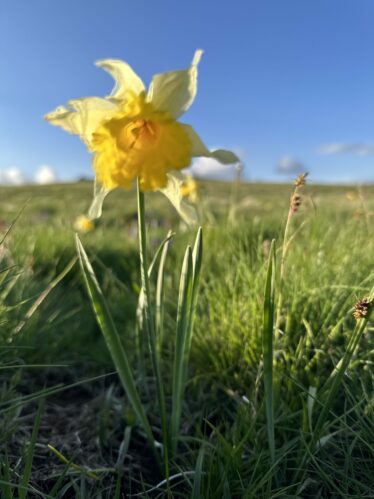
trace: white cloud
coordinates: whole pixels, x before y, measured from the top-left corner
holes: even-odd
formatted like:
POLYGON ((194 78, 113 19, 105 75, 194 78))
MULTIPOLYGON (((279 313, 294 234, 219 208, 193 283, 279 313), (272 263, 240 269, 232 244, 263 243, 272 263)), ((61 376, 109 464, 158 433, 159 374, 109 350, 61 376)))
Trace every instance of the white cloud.
POLYGON ((236 170, 236 165, 224 165, 212 158, 206 157, 198 157, 193 163, 190 169, 191 174, 196 177, 201 178, 207 178, 221 180, 225 180, 232 179, 235 174, 236 170))
POLYGON ((322 146, 318 149, 318 153, 324 155, 345 154, 349 154, 361 156, 370 156, 374 155, 374 144, 346 143, 331 143, 322 146))
POLYGON ((293 173, 300 173, 307 170, 306 169, 305 164, 291 156, 287 155, 285 155, 279 159, 277 166, 277 171, 280 173, 290 174, 293 173))
POLYGON ((58 182, 58 178, 53 168, 47 165, 43 165, 41 166, 40 166, 35 174, 35 183, 44 185, 45 184, 50 184, 58 182))
POLYGON ((22 185, 26 183, 27 181, 26 177, 24 175, 21 170, 17 167, 10 167, 6 169, 1 171, 0 172, 0 182, 1 184, 10 185, 22 185))

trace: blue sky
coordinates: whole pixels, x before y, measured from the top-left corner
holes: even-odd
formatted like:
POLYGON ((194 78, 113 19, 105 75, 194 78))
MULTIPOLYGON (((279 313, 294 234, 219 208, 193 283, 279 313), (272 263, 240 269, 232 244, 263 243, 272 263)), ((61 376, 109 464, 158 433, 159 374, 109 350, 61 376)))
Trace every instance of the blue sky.
POLYGON ((300 167, 309 170, 313 181, 356 182, 374 181, 374 1, 367 0, 233 0, 229 2, 213 0, 1 0, 0 5, 0 45, 2 64, 0 83, 0 171, 15 167, 31 179, 40 165, 50 165, 62 180, 91 174, 91 159, 80 140, 43 121, 43 115, 70 99, 90 95, 106 96, 113 86, 110 77, 94 65, 94 61, 104 58, 118 58, 128 61, 147 84, 154 73, 187 67, 196 48, 203 48, 205 52, 200 66, 198 96, 183 121, 193 124, 208 146, 232 148, 243 156, 246 178, 254 180, 287 180, 300 167))

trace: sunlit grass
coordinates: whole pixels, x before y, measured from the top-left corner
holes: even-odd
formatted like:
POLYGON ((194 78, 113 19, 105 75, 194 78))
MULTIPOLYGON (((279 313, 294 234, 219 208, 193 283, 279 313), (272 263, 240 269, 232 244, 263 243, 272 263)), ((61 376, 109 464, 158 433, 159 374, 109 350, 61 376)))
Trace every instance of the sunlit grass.
MULTIPOLYGON (((18 497, 24 486, 42 497, 63 497, 63 492, 78 497, 113 497, 121 491, 140 493, 142 497, 162 496, 168 488, 175 497, 280 497, 298 493, 300 497, 367 497, 374 486, 371 471, 374 465, 373 384, 373 326, 353 318, 353 307, 359 299, 370 296, 374 280, 373 187, 363 187, 359 194, 353 187, 304 186, 302 205, 291 221, 278 329, 271 338, 271 326, 264 330, 265 287, 272 239, 276 239, 275 305, 279 296, 279 269, 285 225, 292 186, 240 184, 234 195, 230 183, 203 183, 200 193, 204 209, 204 255, 186 388, 175 412, 174 430, 180 426, 178 447, 170 459, 169 485, 161 469, 155 468, 151 448, 114 374, 89 380, 113 371, 112 363, 91 310, 78 264, 74 262, 75 252, 73 226, 76 217, 88 209, 92 184, 83 182, 73 186, 1 188, 0 217, 4 233, 29 198, 28 204, 1 246, 0 295, 1 368, 0 416, 2 420, 0 485, 4 497, 18 497), (49 443, 75 466, 64 464, 48 448, 49 443), (45 399, 39 426, 35 400, 45 399), (99 476, 93 481, 86 472, 99 476)), ((162 442, 161 422, 156 393, 157 385, 148 356, 142 359, 136 322, 140 284, 135 193, 116 192, 107 198, 104 213, 95 230, 81 236, 127 355, 142 406, 157 441, 162 442)), ((177 301, 183 252, 195 237, 195 230, 186 230, 165 200, 156 195, 147 197, 145 218, 148 230, 149 263, 170 229, 176 233, 170 242, 163 272, 163 313, 162 342, 156 342, 168 416, 173 414, 173 383, 179 368, 182 380, 186 373, 178 361, 174 365, 177 301)), ((151 293, 157 289, 157 269, 150 280, 151 293)))

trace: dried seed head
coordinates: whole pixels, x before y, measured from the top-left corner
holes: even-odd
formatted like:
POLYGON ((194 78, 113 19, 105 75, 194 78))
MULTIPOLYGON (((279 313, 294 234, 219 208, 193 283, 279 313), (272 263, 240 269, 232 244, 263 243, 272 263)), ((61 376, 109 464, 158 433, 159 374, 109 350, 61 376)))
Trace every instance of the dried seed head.
POLYGON ((302 197, 299 195, 295 194, 292 196, 291 203, 291 211, 295 214, 298 210, 302 203, 302 197))
POLYGON ((300 174, 295 180, 294 184, 296 187, 300 187, 304 185, 305 185, 306 181, 306 177, 308 176, 308 172, 307 172, 300 174))
POLYGON ((369 300, 365 298, 358 301, 355 305, 353 315, 355 319, 359 319, 363 318, 368 315, 369 310, 370 311, 372 304, 369 300))

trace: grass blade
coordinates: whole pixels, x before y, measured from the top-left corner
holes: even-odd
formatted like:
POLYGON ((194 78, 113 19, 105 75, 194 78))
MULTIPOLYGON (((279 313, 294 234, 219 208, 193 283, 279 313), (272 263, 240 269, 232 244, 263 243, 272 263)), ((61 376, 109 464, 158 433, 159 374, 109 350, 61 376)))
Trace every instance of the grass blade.
POLYGON ((68 468, 71 468, 83 474, 88 476, 90 478, 95 480, 99 480, 99 478, 97 474, 91 471, 87 470, 81 466, 76 464, 70 459, 66 458, 63 454, 50 444, 48 444, 48 449, 52 451, 63 463, 67 465, 68 468))
POLYGON ((5 479, 0 481, 0 490, 1 490, 4 497, 4 499, 13 499, 13 494, 11 485, 10 480, 11 480, 10 473, 9 463, 7 449, 5 449, 4 458, 2 459, 4 459, 0 464, 1 475, 0 476, 1 480, 3 478, 5 479))
POLYGON ((8 235, 9 235, 13 228, 16 223, 25 209, 29 201, 28 199, 26 202, 21 208, 16 216, 13 220, 8 228, 0 240, 0 246, 2 246, 8 235))
POLYGON ((42 399, 39 404, 34 423, 31 439, 28 450, 27 451, 27 455, 21 481, 21 488, 19 494, 19 499, 25 499, 28 491, 27 489, 30 481, 32 465, 35 449, 36 441, 38 436, 41 418, 42 413, 44 406, 44 399, 42 399))
POLYGON ((25 317, 15 328, 13 334, 18 334, 44 301, 53 289, 61 282, 74 266, 78 258, 74 257, 67 265, 64 269, 58 276, 54 278, 44 290, 33 303, 25 315, 25 317))
POLYGON ((272 240, 268 262, 264 298, 263 323, 262 345, 263 349, 264 377, 266 415, 266 420, 269 448, 272 461, 274 464, 275 458, 274 418, 273 395, 273 339, 274 333, 275 293, 275 240, 272 240))
POLYGON ((199 452, 195 468, 194 479, 193 484, 193 488, 192 492, 191 499, 201 499, 202 495, 201 494, 201 484, 203 472, 204 451, 204 447, 202 446, 199 452))
POLYGON ((14 410, 19 407, 27 403, 51 396, 69 389, 99 380, 114 374, 114 372, 105 374, 89 378, 84 379, 77 382, 66 385, 64 385, 61 383, 53 386, 49 388, 45 388, 41 390, 35 392, 29 395, 21 396, 16 398, 10 399, 4 402, 0 402, 0 414, 6 413, 7 411, 14 410))

